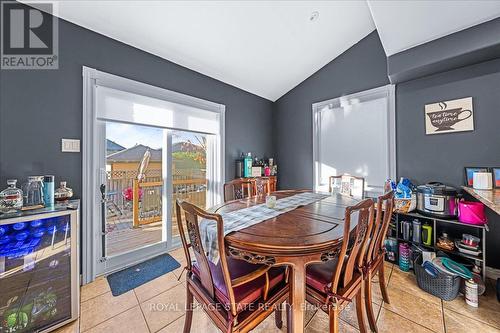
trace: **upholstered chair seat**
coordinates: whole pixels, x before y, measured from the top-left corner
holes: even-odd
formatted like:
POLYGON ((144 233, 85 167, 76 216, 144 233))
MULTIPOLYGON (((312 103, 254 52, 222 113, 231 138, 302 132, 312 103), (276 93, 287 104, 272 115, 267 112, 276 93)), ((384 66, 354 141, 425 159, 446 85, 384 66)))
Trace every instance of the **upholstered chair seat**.
MULTIPOLYGON (((272 292, 275 287, 285 282, 285 268, 281 267, 270 268, 268 272, 269 283, 268 288, 269 291, 266 291, 266 277, 263 275, 256 279, 242 285, 233 288, 233 290, 238 312, 241 312, 251 304, 264 299, 268 292, 272 292)), ((222 269, 219 264, 215 265, 209 261, 211 269, 215 290, 215 298, 225 306, 229 306, 230 302, 225 282, 223 276, 222 269)), ((258 269, 263 267, 263 265, 257 265, 248 263, 244 261, 228 257, 227 261, 230 275, 233 280, 249 274, 258 269)), ((193 265, 193 272, 199 279, 199 268, 195 262, 193 265)))

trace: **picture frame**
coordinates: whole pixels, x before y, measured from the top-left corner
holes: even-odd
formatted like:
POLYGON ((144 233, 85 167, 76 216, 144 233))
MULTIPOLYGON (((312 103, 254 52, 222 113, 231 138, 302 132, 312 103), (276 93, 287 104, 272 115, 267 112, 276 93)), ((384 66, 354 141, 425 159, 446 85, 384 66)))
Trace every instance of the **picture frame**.
POLYGON ((492 168, 493 182, 493 188, 496 189, 500 189, 500 167, 494 167, 492 168))
POLYGON ((465 176, 465 185, 469 187, 473 187, 473 174, 476 172, 490 172, 490 169, 487 167, 466 167, 464 168, 465 176))
POLYGON ((473 97, 466 97, 458 99, 445 101, 441 101, 425 105, 424 111, 425 115, 425 125, 426 135, 472 131, 474 130, 473 109, 473 97))

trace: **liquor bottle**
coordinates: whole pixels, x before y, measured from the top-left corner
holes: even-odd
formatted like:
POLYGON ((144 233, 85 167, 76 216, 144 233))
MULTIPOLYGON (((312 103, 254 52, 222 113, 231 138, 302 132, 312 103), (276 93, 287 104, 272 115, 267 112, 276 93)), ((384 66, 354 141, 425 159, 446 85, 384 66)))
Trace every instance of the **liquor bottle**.
POLYGON ((248 152, 248 153, 244 160, 244 177, 251 177, 252 171, 252 159, 251 152, 248 152))

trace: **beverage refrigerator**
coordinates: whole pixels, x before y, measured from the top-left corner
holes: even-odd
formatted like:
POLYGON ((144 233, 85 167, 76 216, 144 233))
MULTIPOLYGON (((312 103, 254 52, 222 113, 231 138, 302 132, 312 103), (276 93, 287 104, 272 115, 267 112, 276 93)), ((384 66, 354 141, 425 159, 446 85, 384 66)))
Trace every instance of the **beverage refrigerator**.
POLYGON ((79 261, 78 244, 79 216, 78 201, 73 201, 63 204, 57 204, 51 207, 11 214, 0 215, 0 333, 37 332, 49 332, 78 318, 79 310, 79 261))

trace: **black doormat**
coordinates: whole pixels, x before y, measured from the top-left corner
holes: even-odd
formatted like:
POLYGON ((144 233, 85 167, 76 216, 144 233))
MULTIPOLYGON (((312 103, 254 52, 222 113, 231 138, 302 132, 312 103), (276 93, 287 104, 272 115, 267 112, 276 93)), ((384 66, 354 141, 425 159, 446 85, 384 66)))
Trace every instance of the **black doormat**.
POLYGON ((158 277, 174 270, 180 267, 180 263, 168 254, 164 254, 117 272, 111 274, 107 276, 107 279, 111 289, 113 296, 118 296, 129 291, 158 277))

